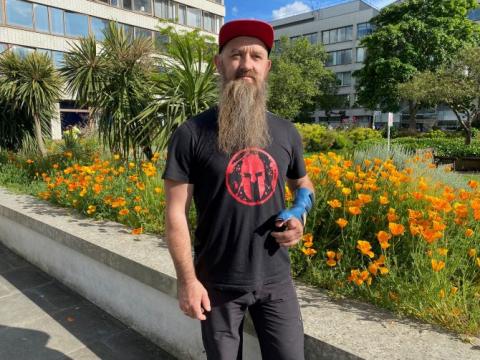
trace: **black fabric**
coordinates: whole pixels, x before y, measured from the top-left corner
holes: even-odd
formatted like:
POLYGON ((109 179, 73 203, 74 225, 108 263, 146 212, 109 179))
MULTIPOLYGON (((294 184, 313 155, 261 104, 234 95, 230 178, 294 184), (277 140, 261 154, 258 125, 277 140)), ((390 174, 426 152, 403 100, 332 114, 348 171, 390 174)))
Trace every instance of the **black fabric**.
POLYGON ((285 207, 284 200, 285 184, 286 178, 297 179, 306 176, 301 139, 293 124, 268 112, 267 119, 272 142, 266 149, 246 149, 230 156, 219 151, 217 145, 217 112, 215 107, 183 123, 174 133, 169 145, 166 167, 162 178, 194 184, 193 197, 197 212, 197 223, 194 242, 195 264, 197 276, 204 285, 220 288, 250 291, 258 288, 265 284, 278 282, 287 278, 291 269, 287 249, 279 247, 270 234, 274 227, 274 218, 285 207))
POLYGON ((244 316, 248 309, 258 337, 263 360, 304 360, 304 330, 299 306, 292 280, 288 278, 280 283, 267 285, 253 292, 225 291, 220 291, 216 289, 208 289, 212 310, 206 314, 207 320, 201 321, 202 337, 208 360, 241 360, 243 356, 242 352, 244 316))

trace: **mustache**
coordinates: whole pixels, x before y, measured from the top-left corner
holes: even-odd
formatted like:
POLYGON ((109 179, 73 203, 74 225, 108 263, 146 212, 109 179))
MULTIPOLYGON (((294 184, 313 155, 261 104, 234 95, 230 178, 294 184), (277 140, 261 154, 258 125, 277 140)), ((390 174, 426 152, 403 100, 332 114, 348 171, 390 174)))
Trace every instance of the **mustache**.
POLYGON ((257 78, 257 74, 255 70, 250 70, 238 69, 235 74, 235 79, 238 79, 242 77, 248 77, 252 78, 256 80, 257 78))

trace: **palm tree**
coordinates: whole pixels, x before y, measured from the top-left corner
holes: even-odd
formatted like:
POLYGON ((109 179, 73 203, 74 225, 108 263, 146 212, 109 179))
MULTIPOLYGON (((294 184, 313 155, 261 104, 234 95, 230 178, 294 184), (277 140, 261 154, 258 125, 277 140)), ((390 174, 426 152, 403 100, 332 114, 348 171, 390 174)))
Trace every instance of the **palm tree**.
POLYGON ((144 126, 139 135, 139 139, 149 138, 155 140, 160 150, 165 148, 172 132, 178 125, 187 119, 207 109, 216 103, 218 98, 217 87, 217 81, 213 59, 216 47, 212 39, 201 35, 196 31, 185 33, 179 33, 172 27, 168 27, 161 32, 169 38, 165 53, 161 52, 155 57, 158 72, 154 74, 153 80, 155 85, 153 89, 154 99, 142 113, 135 119, 144 122, 144 126))
POLYGON ((112 152, 121 152, 125 158, 132 151, 136 159, 139 146, 143 148, 151 146, 148 136, 138 141, 138 134, 143 126, 143 122, 139 120, 132 121, 146 108, 152 98, 152 88, 153 84, 151 80, 153 68, 152 56, 153 52, 153 44, 150 38, 134 38, 126 33, 123 28, 111 22, 105 32, 105 38, 98 53, 95 38, 88 38, 80 41, 78 45, 72 45, 73 51, 67 54, 61 72, 66 77, 67 87, 79 102, 92 108, 98 119, 98 129, 104 143, 108 145, 112 152))
POLYGON ((38 52, 33 52, 24 57, 22 57, 11 51, 6 51, 0 58, 0 96, 16 109, 23 109, 26 113, 33 123, 34 133, 41 155, 45 157, 47 153, 44 143, 44 135, 49 133, 50 125, 49 121, 55 110, 55 105, 59 100, 61 94, 62 80, 55 68, 51 58, 46 54, 38 52))

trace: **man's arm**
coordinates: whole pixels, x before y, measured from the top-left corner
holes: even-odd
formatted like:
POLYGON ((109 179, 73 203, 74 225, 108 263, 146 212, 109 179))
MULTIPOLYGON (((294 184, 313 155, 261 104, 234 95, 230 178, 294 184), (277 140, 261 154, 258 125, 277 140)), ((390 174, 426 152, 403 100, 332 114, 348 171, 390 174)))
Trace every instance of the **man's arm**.
POLYGON ((165 179, 166 208, 166 227, 168 247, 176 269, 179 306, 186 315, 199 320, 205 320, 204 310, 210 311, 210 303, 207 291, 197 279, 193 263, 191 247, 191 241, 188 226, 188 212, 190 207, 193 191, 193 185, 165 179))
MULTIPOLYGON (((271 232, 272 235, 276 240, 279 245, 285 247, 291 247, 297 244, 301 239, 303 234, 304 226, 302 222, 295 217, 293 217, 285 222, 279 221, 275 222, 277 227, 287 226, 286 230, 282 232, 271 232)), ((313 184, 307 175, 303 177, 298 179, 287 179, 287 185, 293 194, 299 188, 306 188, 314 194, 314 188, 313 184)))

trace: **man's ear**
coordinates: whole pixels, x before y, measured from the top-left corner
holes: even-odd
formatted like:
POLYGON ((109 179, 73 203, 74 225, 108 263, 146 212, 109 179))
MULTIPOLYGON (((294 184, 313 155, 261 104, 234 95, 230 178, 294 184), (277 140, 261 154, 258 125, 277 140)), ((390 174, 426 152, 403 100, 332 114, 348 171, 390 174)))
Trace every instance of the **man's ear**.
POLYGON ((216 54, 214 57, 214 62, 217 69, 217 72, 221 73, 222 71, 222 65, 223 67, 222 61, 221 54, 216 54))
POLYGON ((268 59, 268 64, 267 71, 269 72, 271 69, 272 63, 271 59, 268 59))

